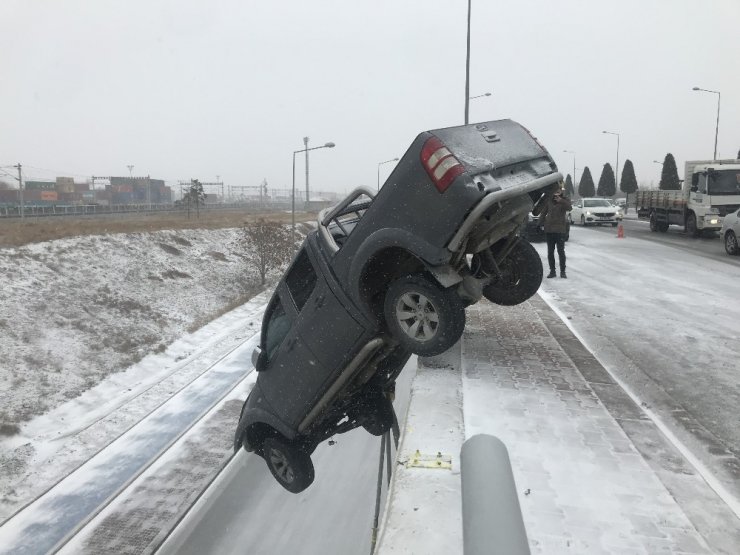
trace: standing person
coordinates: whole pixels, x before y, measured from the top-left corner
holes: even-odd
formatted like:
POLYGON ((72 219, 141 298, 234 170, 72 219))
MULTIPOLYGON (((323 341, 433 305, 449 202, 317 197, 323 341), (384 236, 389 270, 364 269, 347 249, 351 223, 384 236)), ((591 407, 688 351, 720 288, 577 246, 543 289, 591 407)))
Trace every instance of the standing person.
POLYGON ((566 258, 564 248, 565 237, 567 232, 566 213, 572 209, 572 204, 569 198, 564 195, 560 185, 556 185, 548 196, 540 206, 535 206, 533 214, 540 217, 540 221, 544 221, 544 229, 546 236, 548 251, 548 261, 550 271, 546 278, 556 278, 554 250, 557 245, 561 278, 567 278, 566 271, 566 258))

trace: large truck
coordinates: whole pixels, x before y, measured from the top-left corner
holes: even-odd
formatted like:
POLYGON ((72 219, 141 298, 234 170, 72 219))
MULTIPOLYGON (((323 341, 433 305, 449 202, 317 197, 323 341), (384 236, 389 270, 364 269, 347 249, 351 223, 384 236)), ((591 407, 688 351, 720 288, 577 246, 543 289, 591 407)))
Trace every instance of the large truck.
POLYGON ((712 235, 721 229, 724 216, 740 208, 740 159, 688 161, 685 164, 684 178, 681 190, 640 190, 628 196, 628 206, 634 206, 640 219, 649 220, 651 231, 666 232, 670 225, 682 226, 688 234, 693 236, 712 235))

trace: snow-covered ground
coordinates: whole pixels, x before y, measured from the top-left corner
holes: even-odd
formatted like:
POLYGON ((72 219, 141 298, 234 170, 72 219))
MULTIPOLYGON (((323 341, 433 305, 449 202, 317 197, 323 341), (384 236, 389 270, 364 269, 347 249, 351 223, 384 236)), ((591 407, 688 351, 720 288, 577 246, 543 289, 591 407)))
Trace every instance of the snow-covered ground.
POLYGON ((0 250, 0 273, 4 278, 0 294, 0 453, 0 522, 92 455, 195 376, 224 349, 231 348, 244 321, 233 321, 227 332, 217 330, 198 335, 188 334, 214 317, 260 292, 258 277, 245 263, 238 229, 190 230, 78 237, 0 250))

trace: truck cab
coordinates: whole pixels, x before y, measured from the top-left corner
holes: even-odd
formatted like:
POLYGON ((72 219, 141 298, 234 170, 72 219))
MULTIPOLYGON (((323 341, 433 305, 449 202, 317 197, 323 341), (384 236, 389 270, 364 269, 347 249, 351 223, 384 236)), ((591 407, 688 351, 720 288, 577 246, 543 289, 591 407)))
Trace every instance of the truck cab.
POLYGON ((684 183, 684 188, 688 188, 688 207, 693 213, 696 219, 696 230, 717 231, 721 230, 723 218, 740 207, 740 160, 719 160, 710 162, 687 162, 684 183))

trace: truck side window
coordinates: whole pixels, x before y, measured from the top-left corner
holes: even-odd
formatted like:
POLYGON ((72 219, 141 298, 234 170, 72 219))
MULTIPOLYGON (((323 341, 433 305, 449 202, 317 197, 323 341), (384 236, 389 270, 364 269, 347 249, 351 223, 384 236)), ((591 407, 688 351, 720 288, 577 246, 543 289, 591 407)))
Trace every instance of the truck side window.
POLYGON ((707 178, 706 174, 700 174, 698 180, 698 192, 701 193, 706 194, 707 192, 707 178))
POLYGON ((274 302, 268 309, 269 317, 268 315, 265 337, 265 348, 268 360, 271 359, 276 350, 288 333, 290 329, 290 320, 285 311, 279 297, 276 296, 274 302))
POLYGON ((293 266, 286 276, 285 280, 293 300, 297 308, 298 312, 300 312, 313 291, 317 281, 316 274, 304 247, 299 254, 293 266))

